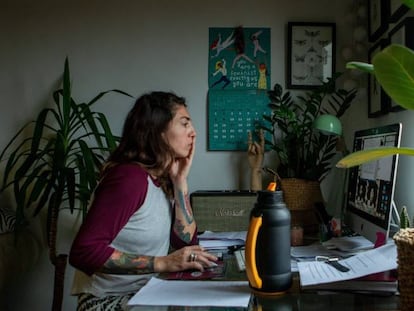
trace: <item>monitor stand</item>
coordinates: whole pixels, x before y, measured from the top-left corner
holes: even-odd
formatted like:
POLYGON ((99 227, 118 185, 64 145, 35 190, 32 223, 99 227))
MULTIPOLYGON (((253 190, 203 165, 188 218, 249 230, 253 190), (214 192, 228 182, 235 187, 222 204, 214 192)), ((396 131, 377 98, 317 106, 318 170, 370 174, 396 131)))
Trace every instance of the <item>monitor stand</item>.
POLYGON ((390 222, 389 237, 392 237, 400 228, 400 216, 399 214, 395 203, 394 200, 392 200, 391 205, 390 218, 390 222))

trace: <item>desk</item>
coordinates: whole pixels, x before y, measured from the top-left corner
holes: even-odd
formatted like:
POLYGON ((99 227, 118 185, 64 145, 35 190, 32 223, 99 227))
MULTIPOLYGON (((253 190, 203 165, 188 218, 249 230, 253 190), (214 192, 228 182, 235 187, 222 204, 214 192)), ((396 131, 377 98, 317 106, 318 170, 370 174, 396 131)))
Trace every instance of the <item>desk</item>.
MULTIPOLYGON (((364 294, 345 293, 343 292, 320 293, 311 291, 301 291, 299 284, 299 274, 293 273, 293 284, 291 289, 285 294, 278 297, 267 298, 257 297, 252 297, 251 303, 247 311, 254 311, 331 311, 371 311, 375 310, 390 311, 394 311, 399 310, 399 297, 394 295, 388 296, 375 296, 364 294)), ((134 306, 127 310, 132 311, 179 311, 183 310, 190 311, 219 311, 223 310, 228 311, 238 311, 244 309, 236 308, 204 307, 190 307, 164 306, 160 307, 140 306, 134 306)), ((225 259, 227 263, 226 279, 231 280, 246 280, 245 272, 238 272, 234 258, 228 255, 225 259)))

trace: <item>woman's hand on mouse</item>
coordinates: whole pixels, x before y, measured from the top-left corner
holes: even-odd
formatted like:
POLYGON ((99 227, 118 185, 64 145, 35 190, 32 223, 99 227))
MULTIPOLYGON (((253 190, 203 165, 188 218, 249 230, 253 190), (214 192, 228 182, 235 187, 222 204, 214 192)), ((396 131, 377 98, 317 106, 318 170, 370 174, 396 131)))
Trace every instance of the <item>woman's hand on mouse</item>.
POLYGON ((154 262, 154 272, 173 272, 186 270, 193 269, 201 271, 204 271, 205 268, 210 267, 216 266, 215 262, 219 259, 216 256, 206 251, 202 247, 198 245, 188 246, 181 249, 175 251, 167 255, 168 256, 155 257, 154 262))

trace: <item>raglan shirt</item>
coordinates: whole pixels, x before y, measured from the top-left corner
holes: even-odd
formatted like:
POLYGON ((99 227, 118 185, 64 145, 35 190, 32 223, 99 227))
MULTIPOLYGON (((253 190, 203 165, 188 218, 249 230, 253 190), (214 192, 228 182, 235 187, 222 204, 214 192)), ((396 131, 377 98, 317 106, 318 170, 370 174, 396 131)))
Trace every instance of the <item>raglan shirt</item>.
MULTIPOLYGON (((181 247, 187 244, 174 235, 172 228, 173 214, 172 205, 156 181, 152 179, 148 173, 136 164, 122 164, 112 168, 103 179, 97 188, 85 221, 81 226, 71 248, 69 260, 70 264, 76 268, 72 290, 72 294, 87 293, 100 297, 111 294, 115 295, 135 292, 145 284, 154 274, 122 275, 97 272, 109 258, 115 249, 127 253, 151 256, 164 256, 168 254, 171 233, 171 241, 181 247)), ((195 245, 196 237, 189 243, 195 245)))

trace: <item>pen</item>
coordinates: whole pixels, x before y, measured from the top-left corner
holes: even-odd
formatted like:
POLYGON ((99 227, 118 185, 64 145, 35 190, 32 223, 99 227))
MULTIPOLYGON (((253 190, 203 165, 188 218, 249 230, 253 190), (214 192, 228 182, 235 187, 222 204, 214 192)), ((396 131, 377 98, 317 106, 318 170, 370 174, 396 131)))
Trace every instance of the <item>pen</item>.
POLYGON ((231 254, 233 254, 236 250, 240 250, 240 249, 244 248, 244 245, 234 245, 230 246, 226 249, 228 249, 228 253, 231 254))
POLYGON ((315 258, 316 261, 322 261, 330 265, 335 268, 339 271, 342 272, 348 272, 350 269, 340 263, 339 262, 339 258, 337 257, 318 256, 317 256, 315 258))

